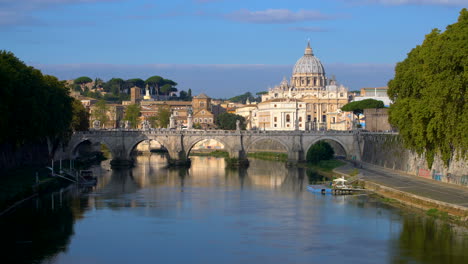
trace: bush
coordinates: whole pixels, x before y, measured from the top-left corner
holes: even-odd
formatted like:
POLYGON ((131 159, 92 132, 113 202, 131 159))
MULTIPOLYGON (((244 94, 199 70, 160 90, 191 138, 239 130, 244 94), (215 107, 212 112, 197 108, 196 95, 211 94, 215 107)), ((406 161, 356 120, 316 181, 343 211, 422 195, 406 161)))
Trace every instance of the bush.
POLYGON ((306 158, 307 162, 313 163, 315 164, 322 160, 328 160, 332 159, 334 155, 334 151, 330 144, 324 141, 319 141, 310 148, 307 153, 307 157, 306 158))

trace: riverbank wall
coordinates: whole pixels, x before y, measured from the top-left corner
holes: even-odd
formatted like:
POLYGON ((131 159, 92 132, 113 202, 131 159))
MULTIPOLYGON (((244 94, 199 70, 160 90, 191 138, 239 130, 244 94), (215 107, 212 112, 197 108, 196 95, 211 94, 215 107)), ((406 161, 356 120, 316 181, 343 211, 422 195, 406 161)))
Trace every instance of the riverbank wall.
POLYGON ((5 171, 7 170, 24 166, 43 166, 49 163, 49 156, 47 144, 46 142, 35 142, 33 143, 29 143, 19 147, 12 144, 6 143, 0 144, 0 171, 5 171))
POLYGON ((412 175, 417 177, 421 177, 434 180, 468 187, 468 161, 466 158, 457 160, 456 156, 452 159, 448 167, 445 166, 440 158, 436 157, 431 168, 429 168, 425 159, 424 155, 420 155, 405 148, 400 135, 380 134, 369 134, 363 133, 361 137, 362 161, 375 165, 412 175))

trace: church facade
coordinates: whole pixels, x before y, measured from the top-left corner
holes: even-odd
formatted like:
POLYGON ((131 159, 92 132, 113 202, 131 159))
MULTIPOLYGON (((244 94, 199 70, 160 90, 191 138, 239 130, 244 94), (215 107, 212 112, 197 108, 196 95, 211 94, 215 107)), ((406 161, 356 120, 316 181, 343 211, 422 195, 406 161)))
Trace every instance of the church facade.
MULTIPOLYGON (((339 85, 334 78, 330 79, 326 77, 325 70, 322 64, 318 58, 314 56, 310 43, 308 43, 303 56, 297 61, 293 69, 291 78, 289 82, 286 78, 277 86, 269 90, 266 94, 262 95, 262 102, 258 103, 256 109, 248 111, 251 119, 258 121, 250 126, 253 129, 268 130, 345 130, 351 128, 351 121, 346 113, 342 113, 340 108, 349 102, 348 89, 342 85, 339 85)), ((246 112, 239 108, 238 113, 242 115, 246 112)))

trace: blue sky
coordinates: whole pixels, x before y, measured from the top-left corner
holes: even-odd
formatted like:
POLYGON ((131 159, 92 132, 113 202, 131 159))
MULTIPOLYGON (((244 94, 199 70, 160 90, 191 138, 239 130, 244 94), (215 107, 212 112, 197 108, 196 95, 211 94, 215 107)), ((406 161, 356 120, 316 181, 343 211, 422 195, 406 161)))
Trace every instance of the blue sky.
POLYGON ((126 0, 0 0, 0 49, 9 50, 26 63, 63 79, 71 79, 84 75, 106 79, 114 77, 129 78, 139 77, 145 79, 152 75, 161 75, 179 82, 179 89, 192 89, 195 94, 205 92, 214 97, 228 97, 248 91, 255 92, 264 90, 280 82, 283 76, 290 77, 293 65, 302 55, 308 38, 315 54, 323 62, 328 76, 335 75, 340 82, 351 89, 371 86, 384 86, 392 76, 395 63, 404 59, 409 51, 423 41, 425 35, 435 28, 444 29, 447 25, 455 23, 461 9, 468 6, 468 0, 292 0, 174 0, 168 1, 126 0))

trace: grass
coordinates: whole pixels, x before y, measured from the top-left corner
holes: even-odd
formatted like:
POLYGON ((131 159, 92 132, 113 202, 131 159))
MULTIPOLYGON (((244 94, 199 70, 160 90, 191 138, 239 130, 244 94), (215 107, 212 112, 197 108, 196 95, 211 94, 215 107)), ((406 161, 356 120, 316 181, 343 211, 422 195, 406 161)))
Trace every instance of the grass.
POLYGON ((332 159, 330 160, 325 160, 319 161, 319 162, 314 164, 312 163, 306 163, 306 167, 314 169, 320 171, 330 172, 334 169, 341 166, 345 165, 346 163, 340 160, 332 159))
POLYGON ((286 153, 265 152, 256 152, 254 153, 248 153, 247 156, 250 157, 258 159, 267 160, 271 160, 287 162, 288 158, 286 153))
POLYGON ((432 208, 426 211, 426 215, 433 217, 443 219, 441 220, 446 220, 450 218, 447 212, 443 211, 441 211, 435 208, 432 208))
POLYGON ((191 152, 190 155, 195 156, 205 156, 218 157, 222 157, 226 158, 230 156, 229 155, 228 152, 224 151, 216 150, 215 151, 207 152, 191 152))

